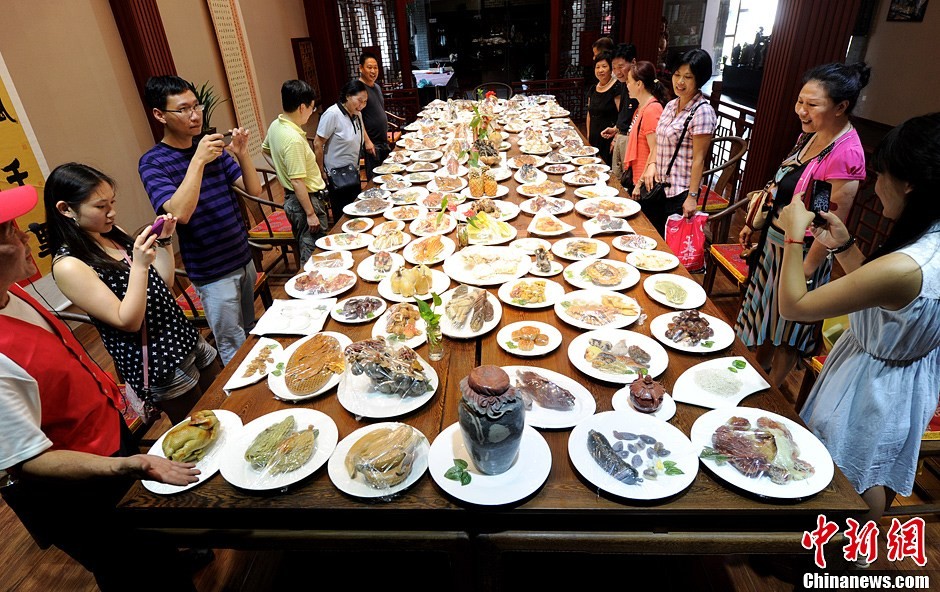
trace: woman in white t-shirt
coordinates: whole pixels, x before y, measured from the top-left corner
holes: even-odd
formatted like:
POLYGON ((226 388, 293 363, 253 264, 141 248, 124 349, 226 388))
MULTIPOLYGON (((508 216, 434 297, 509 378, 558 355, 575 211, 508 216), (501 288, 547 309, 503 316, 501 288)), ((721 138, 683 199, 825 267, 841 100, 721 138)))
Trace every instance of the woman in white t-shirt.
POLYGON ((327 180, 334 221, 340 217, 344 206, 354 201, 361 190, 359 179, 359 165, 364 139, 364 130, 361 112, 368 102, 368 93, 364 84, 358 80, 351 80, 341 89, 338 102, 327 109, 320 119, 314 144, 314 150, 323 178, 327 180))

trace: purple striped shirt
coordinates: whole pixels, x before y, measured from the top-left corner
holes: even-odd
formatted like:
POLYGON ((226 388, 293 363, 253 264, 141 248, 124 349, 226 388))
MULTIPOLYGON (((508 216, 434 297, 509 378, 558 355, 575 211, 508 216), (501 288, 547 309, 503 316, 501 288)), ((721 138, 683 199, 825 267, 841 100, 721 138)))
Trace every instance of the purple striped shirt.
MULTIPOLYGON (((229 186, 243 176, 238 162, 224 151, 221 156, 204 167, 198 203, 188 223, 177 225, 183 263, 190 279, 205 282, 218 278, 246 265, 251 258, 245 226, 235 194, 229 186)), ((174 148, 160 142, 140 158, 138 172, 156 213, 163 213, 162 206, 173 196, 185 177, 191 160, 195 153, 196 145, 188 149, 174 148)))

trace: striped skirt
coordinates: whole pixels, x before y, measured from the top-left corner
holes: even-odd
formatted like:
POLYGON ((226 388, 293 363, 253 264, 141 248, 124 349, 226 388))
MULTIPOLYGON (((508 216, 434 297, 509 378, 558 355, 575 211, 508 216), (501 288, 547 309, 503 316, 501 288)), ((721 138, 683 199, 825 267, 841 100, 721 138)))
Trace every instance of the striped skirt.
MULTIPOLYGON (((751 276, 739 315, 735 324, 735 332, 745 345, 749 347, 759 346, 769 341, 775 346, 788 345, 807 355, 816 352, 816 330, 818 323, 807 324, 784 320, 779 314, 777 286, 781 272, 785 235, 771 225, 767 231, 767 237, 755 269, 751 276)), ((819 266, 814 274, 810 288, 822 285, 830 280, 831 260, 827 257, 819 266)), ((804 245, 803 256, 807 253, 809 245, 804 245)))

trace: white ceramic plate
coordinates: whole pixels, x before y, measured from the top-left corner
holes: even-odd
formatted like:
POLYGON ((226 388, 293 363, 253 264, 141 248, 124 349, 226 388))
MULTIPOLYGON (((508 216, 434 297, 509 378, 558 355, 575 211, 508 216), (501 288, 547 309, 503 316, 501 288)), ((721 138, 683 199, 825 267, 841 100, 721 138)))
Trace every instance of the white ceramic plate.
POLYGON ((679 310, 683 310, 697 308, 705 304, 707 297, 702 286, 692 279, 682 276, 674 274, 655 274, 646 278, 643 285, 645 292, 654 300, 665 306, 679 310), (687 295, 684 301, 678 304, 669 301, 666 295, 656 290, 655 286, 658 281, 668 281, 672 282, 686 290, 687 295))
POLYGON ((333 452, 338 440, 338 430, 332 419, 324 413, 311 409, 299 407, 279 410, 262 416, 245 425, 236 440, 226 448, 220 467, 222 475, 230 484, 243 489, 263 491, 280 489, 298 482, 312 474, 324 464, 333 452), (257 436, 265 429, 280 422, 290 415, 294 417, 297 431, 305 429, 310 425, 319 430, 313 455, 303 466, 293 471, 274 475, 270 475, 254 469, 244 457, 245 453, 257 436))
POLYGON ((536 321, 519 321, 510 324, 502 328, 497 334, 497 342, 502 349, 513 355, 524 357, 540 356, 552 352, 562 344, 563 340, 561 333, 557 328, 549 324, 536 321), (545 345, 535 345, 532 350, 522 350, 512 336, 515 331, 526 326, 536 327, 542 333, 548 336, 549 342, 545 345))
POLYGON ((407 150, 397 150, 392 152, 391 152, 384 162, 386 164, 397 163, 402 164, 410 162, 411 151, 407 150))
POLYGON ((387 232, 397 230, 404 230, 406 226, 405 222, 398 220, 392 220, 388 221, 385 221, 375 225, 370 232, 375 236, 378 236, 387 232))
POLYGON ((236 369, 230 378, 223 387, 223 390, 227 392, 253 384, 265 377, 275 366, 283 348, 280 343, 272 339, 261 337, 255 344, 236 369), (252 362, 263 350, 266 350, 268 359, 273 357, 274 361, 265 364, 261 371, 254 371, 251 375, 246 377, 245 374, 252 362))
MULTIPOLYGON (((499 220, 505 222, 513 219, 518 216, 520 210, 519 206, 512 202, 504 201, 493 201, 494 204, 498 210, 498 215, 495 213, 487 215, 499 220)), ((460 222, 466 222, 468 213, 474 205, 473 203, 466 203, 458 207, 453 216, 460 222)))
POLYGON ((650 237, 638 234, 627 234, 621 236, 615 237, 612 241, 613 246, 619 250, 626 252, 655 250, 658 241, 650 237))
MULTIPOLYGON (((417 297, 423 300, 430 298, 432 292, 440 294, 447 290, 450 285, 450 279, 444 272, 434 269, 431 270, 431 286, 429 292, 418 294, 417 297)), ((394 293, 391 288, 391 274, 380 281, 377 288, 379 295, 392 302, 415 302, 415 297, 404 297, 400 294, 394 293)))
POLYGON ((592 171, 598 173, 608 173, 611 171, 611 167, 609 165, 602 163, 593 163, 595 164, 580 165, 577 169, 583 172, 590 172, 592 171))
POLYGON ((663 400, 660 408, 656 412, 650 413, 641 412, 636 409, 630 399, 630 386, 628 385, 616 391, 611 400, 612 407, 616 411, 623 411, 643 414, 663 421, 667 421, 675 415, 677 408, 675 402, 668 393, 664 393, 663 400))
POLYGON ((515 248, 528 255, 534 255, 536 250, 540 247, 544 248, 546 250, 550 250, 551 246, 550 242, 544 239, 532 237, 520 238, 513 241, 508 246, 515 248))
POLYGON ((607 223, 603 225, 599 222, 597 218, 592 218, 583 222, 582 226, 587 236, 592 237, 599 234, 612 233, 635 232, 628 222, 622 218, 611 217, 607 223))
POLYGON ((405 166, 400 163, 385 163, 374 168, 372 172, 376 175, 380 175, 395 174, 403 172, 405 170, 405 166))
POLYGON ((574 262, 565 269, 563 276, 568 283, 580 289, 591 289, 598 288, 615 291, 625 290, 637 284, 640 279, 640 273, 633 267, 623 262, 611 259, 589 259, 574 262), (599 262, 605 263, 622 271, 624 275, 617 284, 606 286, 598 285, 591 281, 584 273, 588 267, 599 262))
MULTIPOLYGON (((437 176, 463 177, 469 174, 469 169, 461 164, 457 167, 456 173, 451 173, 445 165, 438 169, 435 173, 436 177, 437 176)), ((462 162, 466 162, 470 157, 466 156, 462 159, 462 162)))
POLYGON ((736 407, 745 397, 771 387, 764 378, 743 357, 724 357, 700 363, 686 370, 675 382, 672 394, 676 401, 714 409, 736 407), (714 386, 708 391, 699 384, 700 380, 714 386), (734 367, 736 361, 744 368, 734 367))
POLYGON ((331 309, 330 316, 338 322, 348 324, 359 324, 373 321, 380 316, 387 309, 387 303, 383 299, 372 296, 355 296, 350 298, 340 301, 331 309), (377 309, 368 313, 366 317, 349 319, 343 313, 344 306, 350 301, 356 301, 362 299, 375 299, 381 303, 377 309))
POLYGON ((453 186, 442 187, 440 183, 443 176, 435 176, 434 180, 430 181, 427 186, 427 190, 435 192, 458 192, 468 186, 468 180, 462 177, 446 177, 450 179, 454 179, 457 184, 453 186))
POLYGON ((516 191, 521 195, 528 197, 536 197, 541 195, 550 196, 555 196, 563 194, 566 191, 565 186, 556 182, 546 181, 542 183, 555 183, 555 186, 546 189, 540 186, 543 184, 525 184, 517 186, 516 191))
POLYGON ((609 252, 609 246, 604 242, 597 239, 582 237, 570 237, 559 240, 553 244, 551 251, 555 256, 571 261, 576 261, 584 259, 596 259, 605 257, 609 252), (590 243, 596 246, 595 252, 589 255, 579 255, 573 252, 569 253, 569 245, 584 242, 590 243))
POLYGON ((530 234, 534 234, 542 236, 558 236, 569 232, 576 227, 562 221, 555 216, 545 212, 540 212, 535 214, 527 229, 530 234), (547 231, 539 226, 549 225, 547 231))
POLYGON ((439 160, 444 154, 439 150, 419 150, 411 155, 412 160, 416 162, 431 162, 439 160))
MULTIPOLYGON (((179 486, 148 480, 142 480, 142 485, 148 490, 156 494, 167 495, 182 492, 204 483, 218 472, 224 454, 224 450, 229 444, 237 439, 242 428, 242 421, 238 415, 230 411, 217 409, 213 411, 219 421, 221 430, 216 440, 202 458, 194 464, 200 471, 196 482, 183 486, 179 486)), ((166 458, 162 448, 163 442, 170 429, 166 431, 153 445, 148 452, 148 454, 166 458)), ((188 417, 177 425, 190 421, 188 417)))
POLYGON ((593 156, 578 156, 573 158, 572 156, 571 163, 577 166, 581 166, 589 164, 595 164, 603 162, 599 157, 593 156))
POLYGON ((314 254, 304 263, 304 271, 313 271, 319 269, 348 269, 352 268, 354 261, 352 254, 348 251, 328 251, 314 254), (335 265, 333 260, 326 260, 325 255, 339 255, 339 263, 335 265))
POLYGON ((530 183, 538 183, 547 180, 548 176, 546 173, 538 169, 534 169, 534 178, 526 179, 521 176, 522 168, 520 167, 516 172, 513 177, 517 182, 521 184, 530 183))
POLYGON ((460 195, 466 199, 482 199, 488 197, 495 199, 505 197, 509 192, 509 188, 504 185, 497 185, 497 190, 495 196, 488 196, 484 195, 480 197, 474 197, 471 193, 469 186, 465 187, 460 191, 460 195))
POLYGON ((430 181, 434 178, 434 174, 430 171, 424 171, 420 172, 412 172, 404 176, 413 184, 417 184, 426 183, 430 181))
POLYGON ((495 180, 498 182, 508 179, 512 174, 512 170, 506 165, 505 158, 499 167, 495 168, 491 168, 490 171, 493 175, 495 180))
MULTIPOLYGON (((387 328, 387 322, 389 317, 395 306, 393 305, 388 308, 376 321, 373 326, 371 334, 372 338, 377 339, 386 339, 389 335, 387 328)), ((426 324, 424 320, 419 318, 416 322, 416 327, 420 332, 418 335, 406 340, 396 342, 414 349, 425 343, 427 338, 426 333, 426 324)))
POLYGON ((711 472, 724 481, 744 490, 764 497, 782 499, 798 499, 814 495, 829 485, 834 473, 834 465, 830 454, 823 444, 807 429, 791 420, 771 412, 759 409, 738 407, 733 409, 717 409, 701 415, 694 423, 691 430, 691 442, 699 454, 705 446, 713 447, 712 437, 717 428, 733 416, 747 418, 754 427, 759 418, 765 417, 778 422, 787 428, 800 451, 799 458, 811 464, 815 470, 815 474, 804 480, 789 482, 781 485, 773 483, 768 477, 753 478, 745 476, 728 463, 718 467, 714 460, 700 460, 711 472))
POLYGON ((381 175, 373 179, 374 183, 380 184, 379 186, 382 190, 390 192, 393 196, 396 191, 407 189, 411 187, 412 183, 405 176, 397 174, 381 175))
MULTIPOLYGON (((564 147, 559 150, 562 154, 575 158, 576 157, 585 157, 594 155, 599 152, 599 148, 585 145, 578 146, 569 148, 568 147, 564 147)), ((573 160, 574 164, 579 164, 573 160)), ((583 164, 592 164, 590 163, 580 163, 583 164)))
POLYGON ((385 205, 380 208, 372 209, 362 205, 364 203, 368 203, 372 200, 358 200, 343 206, 343 212, 350 216, 376 216, 384 214, 392 204, 385 200, 381 200, 385 205))
POLYGON ((430 236, 436 234, 447 234, 454 230, 457 223, 454 217, 448 214, 440 214, 436 212, 429 212, 423 216, 415 219, 410 223, 409 228, 410 232, 416 236, 430 236), (438 216, 440 216, 440 222, 438 222, 438 216))
POLYGON ((587 332, 578 336, 569 343, 568 352, 569 359, 579 370, 592 377, 609 382, 624 384, 632 383, 639 375, 635 373, 629 374, 618 374, 606 372, 593 366, 591 362, 587 361, 584 355, 592 339, 598 339, 616 344, 623 340, 628 345, 637 345, 651 356, 648 370, 648 374, 655 378, 664 372, 668 365, 668 355, 665 349, 658 343, 649 337, 632 331, 619 329, 602 329, 587 332))
POLYGON ((383 189, 377 186, 374 186, 358 194, 357 199, 359 200, 363 200, 371 198, 378 198, 383 200, 387 200, 391 196, 391 192, 383 189))
POLYGON ((471 246, 463 249, 453 257, 449 257, 444 261, 443 270, 452 279, 458 282, 478 286, 487 286, 498 285, 511 280, 520 278, 528 272, 532 264, 531 258, 512 247, 497 247, 471 246))
POLYGON ((554 371, 536 367, 521 366, 503 366, 502 369, 509 375, 511 384, 515 385, 520 381, 517 372, 531 371, 567 390, 575 397, 575 405, 569 410, 557 410, 543 407, 535 400, 532 405, 525 413, 525 424, 538 429, 563 429, 572 427, 585 418, 594 414, 596 410, 596 402, 592 394, 576 380, 554 371))
POLYGON ((434 265, 449 258, 456 250, 456 244, 453 240, 446 236, 440 235, 433 235, 435 236, 425 237, 413 241, 403 249, 403 255, 405 260, 412 264, 417 264, 434 265), (439 239, 444 247, 437 256, 428 260, 420 260, 417 255, 417 248, 421 246, 425 241, 439 239))
POLYGON ((733 344, 735 337, 734 329, 722 320, 718 318, 699 312, 699 316, 708 321, 710 327, 714 333, 711 337, 694 346, 681 342, 676 342, 665 336, 670 322, 680 313, 674 312, 668 312, 653 319, 650 324, 650 334, 664 344, 673 349, 690 353, 704 354, 715 353, 733 344), (710 342, 711 345, 702 345, 710 342))
POLYGON ((562 176, 563 183, 578 187, 594 186, 592 187, 603 186, 609 179, 609 175, 605 173, 601 173, 594 176, 585 176, 585 173, 578 171, 573 171, 562 176))
POLYGON ((542 279, 521 279, 516 281, 509 281, 502 284, 498 291, 499 298, 504 302, 520 308, 535 309, 551 307, 562 298, 565 296, 565 288, 560 284, 552 280, 542 279), (523 283, 530 284, 537 281, 544 282, 544 301, 534 302, 512 297, 511 293, 516 286, 523 283))
POLYGON ((563 175, 571 172, 575 170, 575 168, 573 165, 566 163, 554 163, 552 164, 546 164, 543 171, 549 174, 556 175, 563 175))
POLYGON ((494 235, 489 233, 483 233, 475 235, 470 235, 469 240, 470 245, 500 245, 514 240, 518 235, 518 230, 513 226, 508 226, 509 234, 505 236, 501 234, 494 235))
POLYGON ((407 205, 405 206, 394 207, 385 211, 383 215, 387 220, 410 221, 428 212, 426 209, 415 205, 407 205))
POLYGON ((418 201, 417 205, 428 209, 432 213, 440 212, 441 203, 445 196, 448 201, 448 206, 462 204, 467 198, 460 193, 444 192, 446 193, 434 192, 423 198, 418 201))
POLYGON ((411 241, 412 237, 407 233, 402 232, 400 235, 395 235, 400 241, 394 244, 383 244, 378 241, 379 235, 370 244, 368 248, 370 252, 375 253, 382 251, 395 251, 405 246, 411 241))
POLYGON ((631 297, 610 290, 594 288, 569 292, 561 299, 554 304, 554 311, 560 319, 571 325, 582 329, 591 330, 605 328, 616 329, 628 326, 639 318, 640 307, 636 300, 631 297), (572 306, 578 306, 578 301, 585 305, 600 305, 602 297, 617 298, 633 305, 638 312, 635 316, 618 313, 611 314, 607 322, 603 324, 594 324, 576 316, 572 316, 567 310, 572 306))
POLYGON ((589 199, 605 198, 617 196, 619 192, 615 187, 602 184, 589 184, 587 185, 581 186, 574 190, 574 195, 580 198, 589 199))
MULTIPOLYGON (((577 471, 595 486, 611 494, 628 499, 652 500, 667 498, 682 492, 694 481, 698 471, 698 451, 684 434, 671 424, 639 414, 616 411, 609 411, 590 416, 574 427, 569 436, 568 445, 569 456, 577 471), (643 481, 632 485, 625 484, 606 472, 593 458, 588 445, 590 430, 599 431, 613 446, 617 440, 614 435, 614 431, 647 436, 663 443, 670 454, 657 460, 673 462, 682 474, 668 475, 659 470, 655 479, 644 476, 642 471, 656 463, 646 455, 646 448, 624 459, 628 464, 638 453, 642 464, 637 470, 643 481)), ((632 441, 619 441, 625 446, 640 439, 632 441)))
MULTIPOLYGON (((343 372, 333 374, 330 378, 321 388, 314 392, 306 395, 295 395, 287 388, 283 374, 283 370, 279 372, 275 370, 268 374, 268 387, 274 394, 276 398, 286 401, 293 402, 302 401, 320 396, 338 384, 343 372)), ((312 335, 295 342, 286 348, 276 360, 276 364, 284 363, 283 369, 285 369, 292 354, 304 343, 316 336, 312 335)), ((341 352, 352 343, 351 339, 342 333, 326 331, 318 334, 331 336, 339 342, 341 352)))
POLYGON ((420 186, 417 186, 399 190, 394 192, 389 199, 390 202, 395 205, 412 205, 417 203, 421 199, 427 196, 430 192, 427 188, 420 186))
POLYGON ((485 321, 479 331, 472 331, 470 328, 470 314, 467 318, 463 327, 459 328, 455 326, 446 312, 446 308, 452 297, 456 288, 447 291, 441 294, 442 305, 439 308, 443 313, 440 319, 440 325, 442 334, 448 337, 456 339, 466 339, 478 337, 488 333, 494 329, 500 322, 502 315, 502 306, 498 298, 484 288, 478 288, 470 287, 471 290, 481 290, 485 292, 487 300, 493 307, 493 318, 489 321, 485 321))
POLYGON ((672 254, 661 251, 656 251, 652 250, 646 251, 641 250, 628 253, 626 257, 627 262, 641 270, 655 272, 667 271, 673 269, 679 265, 679 259, 672 254))
POLYGON ((430 448, 427 438, 415 428, 411 428, 420 435, 420 441, 416 447, 416 451, 411 471, 406 479, 400 484, 385 489, 377 489, 369 485, 361 475, 351 478, 345 466, 345 459, 353 445, 367 434, 377 429, 388 428, 393 430, 404 424, 392 422, 382 422, 363 427, 355 431, 338 443, 328 462, 327 469, 331 480, 338 489, 346 494, 361 498, 387 498, 395 495, 409 488, 421 478, 427 470, 428 464, 428 453, 430 448))
POLYGON ((521 157, 513 157, 508 159, 506 163, 509 168, 514 169, 518 169, 524 164, 532 164, 534 167, 538 168, 544 165, 545 159, 541 156, 529 154, 520 158, 521 157))
POLYGON ((548 478, 552 462, 551 451, 546 441, 533 427, 525 426, 517 459, 510 469, 500 475, 484 475, 477 470, 465 445, 459 424, 455 422, 443 430, 432 443, 429 455, 429 471, 433 480, 444 492, 457 499, 477 505, 490 506, 509 504, 523 499, 536 492, 548 478), (471 473, 471 482, 464 486, 458 481, 447 479, 443 476, 454 464, 454 459, 464 459, 469 465, 467 470, 471 473))
POLYGON ((321 237, 315 241, 316 247, 326 250, 354 250, 366 247, 372 242, 375 236, 365 233, 339 233, 321 237))
POLYGON ((431 400, 438 390, 439 382, 438 376, 434 368, 420 356, 416 358, 421 365, 432 389, 419 396, 402 397, 397 395, 382 394, 373 389, 371 379, 364 374, 357 376, 347 373, 344 379, 346 383, 340 385, 338 400, 345 409, 354 415, 369 418, 384 419, 404 415, 421 407, 431 400))
MULTIPOLYGON (((574 204, 569 200, 562 198, 555 198, 547 197, 546 200, 550 200, 549 203, 554 205, 550 207, 542 209, 556 215, 564 214, 569 212, 574 208, 574 204)), ((535 215, 537 212, 535 201, 539 199, 538 197, 525 200, 519 206, 521 210, 530 215, 535 215)))
POLYGON ((354 234, 356 233, 368 231, 374 225, 374 221, 370 218, 364 217, 358 217, 347 221, 343 224, 341 228, 344 233, 354 234))
POLYGON ((534 262, 529 270, 529 274, 541 277, 551 277, 559 274, 564 269, 564 265, 560 262, 554 259, 551 263, 551 269, 547 272, 538 271, 534 262))
POLYGON ((255 326, 249 333, 257 335, 311 335, 321 330, 326 320, 329 316, 329 312, 336 303, 336 297, 316 300, 276 299, 257 322, 255 326))
POLYGON ((602 198, 596 197, 584 199, 578 202, 574 207, 578 213, 588 217, 593 217, 605 213, 613 217, 628 217, 640 212, 641 208, 639 202, 626 198, 614 196, 602 198))
POLYGON ((413 162, 406 167, 406 171, 411 173, 416 172, 432 172, 438 169, 438 164, 431 162, 419 162, 413 162))
POLYGON ((353 288, 356 283, 356 274, 349 270, 340 270, 326 269, 313 272, 303 272, 289 279, 284 286, 285 292, 290 296, 294 298, 303 299, 320 300, 341 294, 353 288), (297 289, 295 285, 298 279, 311 273, 318 273, 329 281, 338 276, 348 277, 347 282, 343 287, 330 291, 311 293, 297 289))
POLYGON ((392 259, 392 263, 390 271, 386 273, 381 273, 376 270, 373 264, 375 255, 371 255, 358 264, 356 271, 360 278, 369 282, 378 282, 387 277, 399 267, 405 264, 404 258, 399 253, 390 253, 392 259))

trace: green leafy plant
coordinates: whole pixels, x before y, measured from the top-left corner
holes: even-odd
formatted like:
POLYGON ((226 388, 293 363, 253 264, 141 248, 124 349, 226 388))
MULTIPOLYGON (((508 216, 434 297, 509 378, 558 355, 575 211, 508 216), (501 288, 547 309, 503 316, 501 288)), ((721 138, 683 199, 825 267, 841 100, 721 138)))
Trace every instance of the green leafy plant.
POLYGON ((441 306, 442 302, 440 295, 435 292, 432 292, 432 303, 430 306, 426 301, 416 298, 415 300, 421 317, 426 323, 428 327, 437 326, 442 315, 435 312, 437 306, 441 306))
POLYGON ((210 123, 211 117, 217 107, 221 104, 230 100, 229 98, 222 99, 216 93, 214 88, 206 81, 201 86, 197 87, 195 93, 198 103, 204 106, 202 129, 203 133, 207 133, 212 127, 210 123))
POLYGON ((445 472, 445 478, 452 480, 459 481, 463 487, 467 485, 471 482, 471 475, 469 471, 467 471, 469 465, 464 459, 454 459, 454 465, 445 472))

